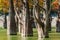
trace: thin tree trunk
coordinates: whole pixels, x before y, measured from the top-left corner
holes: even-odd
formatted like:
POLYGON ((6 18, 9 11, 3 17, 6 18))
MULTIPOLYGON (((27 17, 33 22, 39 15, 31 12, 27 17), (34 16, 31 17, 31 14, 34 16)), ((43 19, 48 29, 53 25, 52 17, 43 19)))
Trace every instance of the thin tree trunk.
POLYGON ((5 15, 4 20, 4 28, 7 29, 7 17, 5 13, 4 17, 5 15))
POLYGON ((49 28, 48 26, 49 30, 47 31, 51 31, 51 19, 52 21, 51 16, 49 16, 49 28))

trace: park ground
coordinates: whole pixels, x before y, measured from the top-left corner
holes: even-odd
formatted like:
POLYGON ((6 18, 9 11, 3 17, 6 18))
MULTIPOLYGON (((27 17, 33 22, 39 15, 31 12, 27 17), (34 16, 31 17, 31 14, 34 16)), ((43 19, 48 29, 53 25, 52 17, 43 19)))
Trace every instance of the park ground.
POLYGON ((49 38, 43 38, 41 39, 37 37, 37 31, 34 27, 33 30, 33 37, 31 37, 21 38, 20 35, 16 35, 12 36, 11 34, 11 36, 7 35, 7 30, 5 29, 0 28, 0 40, 60 40, 60 33, 57 33, 56 31, 56 27, 52 27, 52 31, 50 32, 49 33, 49 38))
POLYGON ((56 19, 57 18, 53 19, 52 24, 53 28, 52 26, 52 30, 53 31, 49 32, 49 38, 43 38, 41 39, 37 37, 37 32, 36 28, 33 28, 33 37, 31 37, 21 38, 20 35, 16 35, 12 36, 11 34, 11 36, 7 35, 7 30, 5 28, 4 30, 2 26, 3 24, 3 16, 1 16, 0 19, 1 19, 0 22, 0 40, 60 40, 60 33, 57 33, 56 31, 56 27, 54 27, 56 24, 56 19))

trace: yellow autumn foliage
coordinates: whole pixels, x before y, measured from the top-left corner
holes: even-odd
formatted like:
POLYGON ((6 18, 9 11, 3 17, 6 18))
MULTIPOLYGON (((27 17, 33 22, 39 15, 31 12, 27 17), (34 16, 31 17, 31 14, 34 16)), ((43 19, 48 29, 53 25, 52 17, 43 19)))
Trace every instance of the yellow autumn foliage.
POLYGON ((39 1, 39 5, 42 7, 43 7, 44 1, 45 0, 37 0, 39 1))
MULTIPOLYGON (((44 1, 45 0, 38 0, 39 3, 38 4, 42 7, 43 7, 44 1)), ((33 5, 33 4, 32 0, 27 1, 29 2, 29 7, 30 9, 33 5)))
POLYGON ((0 0, 0 10, 2 10, 3 4, 3 0, 0 0))
POLYGON ((3 12, 8 12, 9 4, 8 0, 0 0, 0 10, 3 10, 3 12))
MULTIPOLYGON (((8 12, 9 6, 9 0, 0 0, 0 10, 4 9, 3 10, 4 12, 8 12)), ((19 7, 22 5, 21 0, 18 0, 18 4, 16 5, 17 1, 16 3, 16 0, 14 0, 14 5, 19 7)), ((29 8, 32 8, 33 4, 32 0, 28 0, 29 4, 29 8)), ((39 5, 42 6, 43 6, 43 1, 45 0, 37 0, 39 1, 39 5)))

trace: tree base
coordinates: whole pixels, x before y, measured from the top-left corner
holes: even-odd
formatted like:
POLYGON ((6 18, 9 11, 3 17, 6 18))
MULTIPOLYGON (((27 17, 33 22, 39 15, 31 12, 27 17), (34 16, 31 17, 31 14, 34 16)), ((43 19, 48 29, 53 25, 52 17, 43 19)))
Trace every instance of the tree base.
POLYGON ((7 29, 7 27, 4 27, 4 29, 7 29))
POLYGON ((32 37, 34 35, 28 35, 28 37, 32 37))
POLYGON ((12 35, 18 35, 16 34, 9 34, 12 35))
POLYGON ((34 35, 27 35, 21 34, 22 37, 32 37, 34 35))
POLYGON ((45 38, 49 38, 49 36, 45 36, 45 38))

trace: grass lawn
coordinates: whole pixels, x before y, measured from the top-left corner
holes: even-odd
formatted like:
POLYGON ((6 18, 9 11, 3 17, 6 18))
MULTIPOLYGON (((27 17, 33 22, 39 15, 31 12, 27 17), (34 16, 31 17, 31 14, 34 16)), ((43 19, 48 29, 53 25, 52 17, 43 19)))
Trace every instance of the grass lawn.
MULTIPOLYGON (((31 37, 21 38, 20 35, 8 36, 7 37, 7 33, 6 29, 4 29, 0 28, 0 40, 43 40, 43 39, 38 38, 37 35, 37 30, 35 29, 33 29, 34 35, 33 33, 33 37, 31 37)), ((52 28, 52 30, 49 34, 49 38, 45 38, 44 40, 56 40, 60 40, 60 33, 56 33, 55 30, 55 28, 52 28)))

